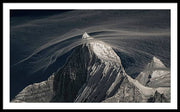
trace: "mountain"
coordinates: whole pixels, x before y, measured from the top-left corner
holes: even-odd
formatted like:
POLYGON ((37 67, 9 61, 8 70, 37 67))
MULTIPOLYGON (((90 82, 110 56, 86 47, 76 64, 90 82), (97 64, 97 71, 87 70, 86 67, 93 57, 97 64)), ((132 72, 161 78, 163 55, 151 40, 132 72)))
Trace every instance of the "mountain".
POLYGON ((53 96, 53 86, 54 74, 52 75, 45 81, 39 83, 35 83, 26 87, 17 95, 15 97, 11 102, 47 102, 51 100, 53 96))
MULTIPOLYGON (((121 59, 108 44, 94 38, 90 36, 85 32, 82 37, 82 45, 76 47, 72 53, 68 58, 65 63, 63 67, 62 67, 47 80, 39 83, 28 86, 17 95, 11 102, 168 102, 170 97, 168 93, 169 87, 165 88, 161 86, 156 87, 152 83, 156 82, 156 79, 153 78, 161 76, 161 70, 160 72, 156 70, 151 76, 150 82, 148 76, 139 74, 139 78, 135 79, 131 78, 125 71, 121 63, 121 59), (148 86, 143 83, 148 81, 148 86)), ((156 67, 163 68, 163 64, 157 59, 155 58, 153 63, 148 64, 148 69, 156 67)))
POLYGON ((151 62, 147 64, 146 68, 138 75, 136 79, 142 84, 149 87, 170 87, 170 72, 168 68, 156 57, 153 57, 153 58, 151 62))
MULTIPOLYGON (((136 81, 137 80, 142 84, 147 87, 158 88, 162 92, 156 92, 156 94, 154 96, 160 95, 164 97, 163 99, 166 100, 163 102, 170 102, 170 71, 157 57, 153 57, 152 61, 149 63, 147 65, 144 70, 145 71, 143 71, 136 77, 136 81)), ((154 102, 156 98, 157 101, 157 99, 156 97, 154 100, 154 102)))

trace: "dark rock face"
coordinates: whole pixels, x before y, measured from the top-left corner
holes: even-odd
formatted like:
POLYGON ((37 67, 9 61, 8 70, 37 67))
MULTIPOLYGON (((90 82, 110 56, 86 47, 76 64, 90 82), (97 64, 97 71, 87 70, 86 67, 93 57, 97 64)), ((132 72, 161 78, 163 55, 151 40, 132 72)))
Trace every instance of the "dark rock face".
POLYGON ((96 65, 96 64, 90 67, 90 71, 88 81, 85 85, 84 89, 83 90, 78 96, 75 101, 78 102, 100 102, 104 99, 113 95, 116 91, 124 77, 123 75, 119 73, 120 69, 111 67, 112 66, 104 63, 100 63, 102 64, 96 65))
POLYGON ((115 95, 111 96, 113 97, 108 98, 102 102, 144 102, 143 99, 144 101, 143 95, 139 92, 138 88, 134 86, 131 82, 128 81, 127 77, 125 77, 122 82, 122 83, 118 89, 118 90, 115 95))
POLYGON ((162 94, 156 91, 154 95, 155 96, 150 97, 148 100, 148 102, 169 102, 169 99, 168 98, 163 95, 165 94, 162 94))
POLYGON ((67 61, 67 62, 56 74, 54 80, 54 84, 53 89, 55 93, 55 95, 51 101, 54 102, 72 102, 74 101, 77 94, 82 85, 86 82, 87 74, 87 67, 89 60, 89 53, 87 47, 84 47, 80 46, 78 47, 77 47, 67 61), (83 57, 82 55, 83 53, 83 57))
POLYGON ((120 81, 123 80, 124 76, 122 75, 125 73, 122 66, 119 61, 116 62, 106 61, 96 56, 88 44, 88 45, 85 45, 79 46, 69 58, 67 62, 62 69, 61 69, 56 73, 54 81, 54 89, 55 95, 52 100, 52 102, 101 102, 102 100, 115 94, 116 91, 120 84, 119 80, 120 81))

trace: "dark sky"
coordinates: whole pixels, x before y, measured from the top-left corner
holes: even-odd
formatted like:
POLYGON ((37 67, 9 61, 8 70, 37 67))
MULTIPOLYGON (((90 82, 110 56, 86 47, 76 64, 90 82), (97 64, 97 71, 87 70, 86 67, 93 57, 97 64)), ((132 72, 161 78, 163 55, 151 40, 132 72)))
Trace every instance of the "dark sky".
POLYGON ((28 16, 32 17, 39 16, 47 16, 63 13, 69 11, 73 11, 71 10, 10 10, 10 16, 13 17, 17 17, 28 16))

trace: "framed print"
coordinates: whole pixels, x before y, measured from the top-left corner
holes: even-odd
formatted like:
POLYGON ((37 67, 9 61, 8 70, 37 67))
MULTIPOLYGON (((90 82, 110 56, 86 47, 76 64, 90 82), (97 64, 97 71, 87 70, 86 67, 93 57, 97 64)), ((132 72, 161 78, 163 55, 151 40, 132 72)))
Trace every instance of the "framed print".
POLYGON ((3 6, 3 105, 5 109, 96 109, 177 109, 177 3, 166 3, 4 3, 3 6))

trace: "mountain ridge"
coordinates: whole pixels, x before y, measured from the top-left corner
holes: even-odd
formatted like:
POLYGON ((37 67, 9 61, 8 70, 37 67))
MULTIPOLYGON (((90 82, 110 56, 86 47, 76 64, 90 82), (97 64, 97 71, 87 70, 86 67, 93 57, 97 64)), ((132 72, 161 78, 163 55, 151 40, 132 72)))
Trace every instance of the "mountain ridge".
MULTIPOLYGON (((73 52, 66 61, 65 65, 54 74, 53 84, 50 85, 53 87, 49 87, 52 92, 51 98, 45 98, 44 102, 141 102, 156 101, 158 102, 163 101, 167 101, 166 98, 168 97, 162 98, 156 98, 152 96, 160 96, 157 94, 164 94, 162 90, 155 89, 142 84, 138 80, 134 79, 127 75, 122 65, 120 58, 109 45, 105 43, 90 36, 85 32, 82 37, 83 44, 75 48, 73 52), (148 100, 152 98, 154 100, 148 100)), ((25 95, 26 91, 25 91, 20 98, 25 99, 23 98, 29 95, 25 95)), ((34 99, 33 94, 31 94, 33 101, 37 102, 35 101, 39 98, 34 99)), ((158 59, 152 59, 158 62, 158 59)), ((39 93, 39 97, 43 93, 39 93)), ((16 98, 12 101, 16 101, 17 97, 16 98)), ((46 86, 49 86, 48 82, 46 86)))

